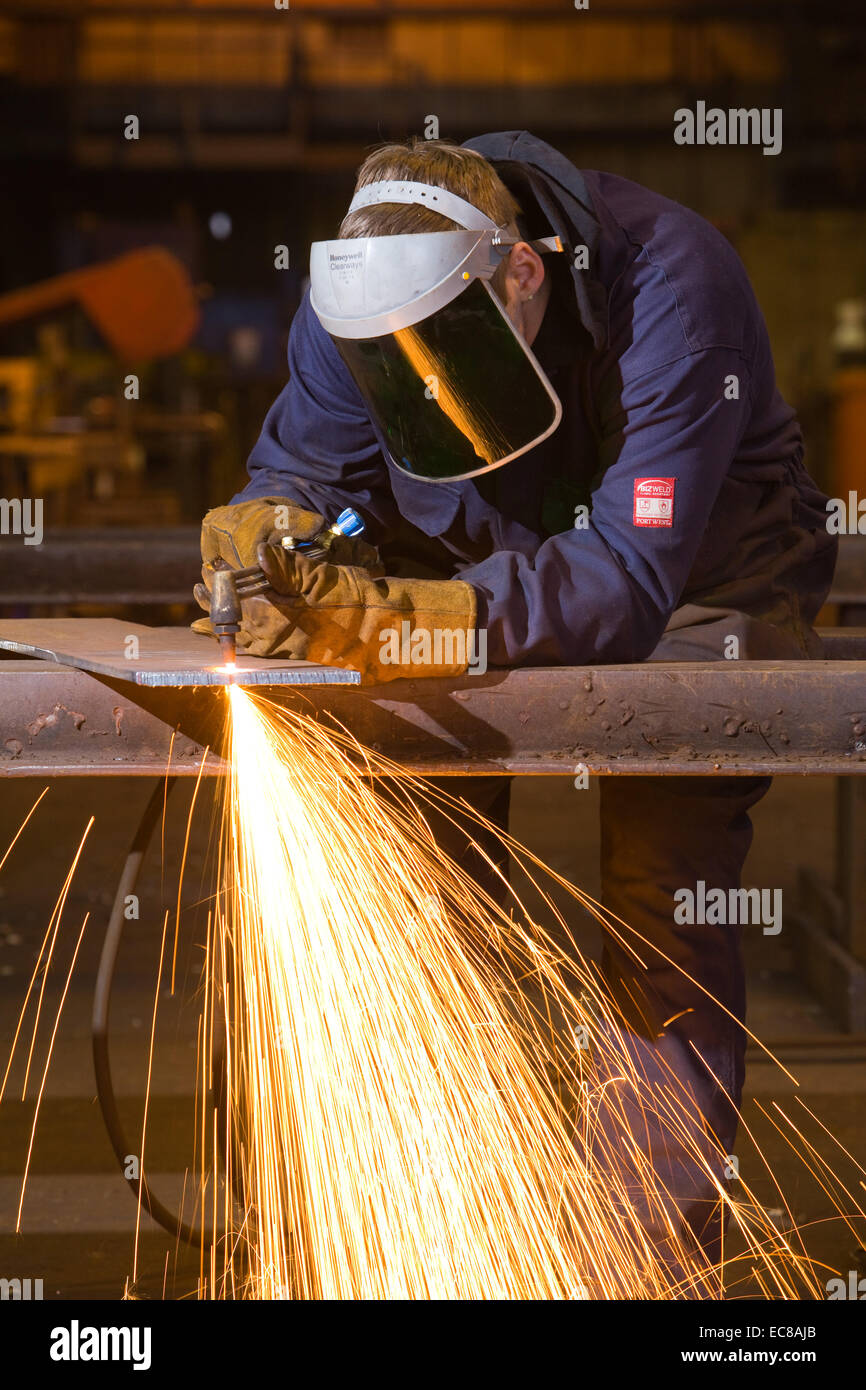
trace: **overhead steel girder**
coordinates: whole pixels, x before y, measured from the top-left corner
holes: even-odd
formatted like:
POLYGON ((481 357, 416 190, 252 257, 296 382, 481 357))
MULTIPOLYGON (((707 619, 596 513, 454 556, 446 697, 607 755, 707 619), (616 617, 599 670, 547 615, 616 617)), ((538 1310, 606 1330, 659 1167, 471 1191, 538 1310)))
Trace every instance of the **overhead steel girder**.
MULTIPOLYGON (((36 605, 55 608, 77 604, 123 606, 183 603, 194 607, 191 590, 200 577, 200 526, 176 526, 156 528, 114 527, 50 529, 39 546, 22 545, 0 557, 0 606, 36 605)), ((840 536, 838 558, 828 604, 866 604, 866 534, 840 536)))
MULTIPOLYGON (((570 774, 584 766, 590 773, 753 774, 866 774, 866 660, 818 662, 643 663, 638 665, 496 671, 457 680, 407 680, 376 687, 314 686, 273 690, 274 699, 348 729, 359 741, 410 771, 425 774, 570 774)), ((218 749, 226 713, 225 693, 216 688, 143 688, 46 662, 3 659, 0 663, 0 776, 153 775, 198 773, 206 744, 218 749)), ((209 753, 204 769, 207 775, 226 771, 218 756, 209 753)))

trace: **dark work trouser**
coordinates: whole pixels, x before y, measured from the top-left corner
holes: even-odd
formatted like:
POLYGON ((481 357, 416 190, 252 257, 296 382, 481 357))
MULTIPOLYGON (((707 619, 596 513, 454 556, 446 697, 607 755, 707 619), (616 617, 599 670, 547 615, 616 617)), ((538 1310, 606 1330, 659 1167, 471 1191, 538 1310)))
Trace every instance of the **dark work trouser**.
MULTIPOLYGON (((614 776, 601 779, 602 898, 605 907, 651 943, 634 943, 645 965, 637 967, 627 950, 611 934, 603 933, 602 970, 609 988, 631 1028, 628 1048, 649 1089, 671 1087, 671 1074, 687 1090, 712 1139, 704 1137, 699 1126, 690 1126, 691 1140, 720 1180, 724 1178, 724 1163, 716 1154, 733 1154, 743 1085, 746 1035, 739 1025, 745 1018, 745 983, 740 926, 674 923, 675 892, 704 880, 708 888, 737 888, 753 834, 748 812, 769 788, 770 778, 614 776)), ((636 1114, 631 1129, 679 1211, 684 1224, 714 1263, 720 1256, 721 1218, 715 1188, 688 1144, 679 1144, 664 1125, 636 1114)), ((635 1175, 632 1196, 640 1211, 639 1182, 635 1175)))

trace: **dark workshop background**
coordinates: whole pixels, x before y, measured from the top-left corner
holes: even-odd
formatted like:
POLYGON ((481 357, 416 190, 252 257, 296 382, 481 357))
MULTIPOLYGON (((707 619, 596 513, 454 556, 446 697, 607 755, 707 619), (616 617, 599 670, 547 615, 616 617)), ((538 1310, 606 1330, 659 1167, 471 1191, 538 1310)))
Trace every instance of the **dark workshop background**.
MULTIPOLYGON (((353 188, 353 173, 369 146, 430 128, 458 141, 487 130, 528 128, 582 166, 618 172, 699 210, 725 232, 745 260, 769 326, 782 391, 801 413, 810 470, 833 497, 864 486, 866 414, 866 11, 841 0, 594 0, 581 12, 569 0, 459 4, 441 0, 293 0, 285 11, 268 0, 24 0, 4 2, 0 22, 0 496, 45 498, 45 545, 27 548, 0 535, 0 615, 129 615, 142 622, 188 622, 200 515, 235 492, 265 411, 285 380, 286 335, 303 289, 310 241, 335 233, 353 188), (171 253, 198 306, 199 323, 169 352, 176 324, 155 311, 153 351, 130 363, 119 349, 123 327, 88 311, 81 273, 154 245, 171 253), (751 147, 682 147, 673 142, 674 112, 704 99, 708 105, 783 109, 783 150, 775 157, 751 147), (88 532, 109 538, 145 533, 149 560, 127 575, 88 561, 88 532), (123 391, 129 372, 141 380, 137 402, 123 391), (277 245, 288 247, 289 269, 274 268, 277 245), (123 138, 129 116, 138 117, 139 139, 123 138)), ((3 1060, 42 934, 88 816, 97 816, 65 913, 68 952, 85 911, 91 914, 43 1104, 21 1237, 12 1236, 33 1102, 0 1107, 0 1276, 44 1277, 46 1297, 117 1298, 130 1271, 134 1205, 119 1178, 97 1114, 88 1047, 88 1008, 100 938, 121 862, 150 787, 141 778, 55 781, 0 878, 0 1056, 3 1060)), ((756 839, 745 882, 784 890, 786 928, 778 939, 747 931, 751 1025, 803 1079, 802 1093, 856 1158, 866 1160, 862 1102, 866 1053, 866 910, 851 862, 862 855, 863 796, 829 778, 782 777, 755 814, 756 839), (793 920, 819 908, 829 926, 823 951, 793 920)), ((177 1199, 190 1158, 201 915, 208 901, 210 790, 193 820, 181 957, 184 999, 164 1004, 167 1032, 155 1061, 151 1167, 162 1195, 177 1199)), ((598 892, 597 789, 578 793, 567 779, 522 779, 515 786, 512 832, 592 894, 598 892)), ((127 932, 114 1009, 116 1082, 131 1125, 139 1121, 159 937, 151 922, 127 932)), ((844 1270, 860 1259, 852 1233, 829 1223, 827 1198, 790 1163, 784 1144, 755 1118, 799 1219, 815 1220, 814 1252, 844 1270)), ((188 1292, 199 1267, 145 1221, 139 1282, 150 1294, 188 1292)), ((824 620, 866 623, 866 562, 854 536, 846 549, 848 569, 824 620)), ((165 867, 154 861, 143 894, 175 881, 191 788, 182 787, 170 810, 165 867)), ((0 857, 40 789, 25 779, 0 779, 0 857)), ((779 1098, 780 1076, 753 1052, 750 1096, 779 1098)))

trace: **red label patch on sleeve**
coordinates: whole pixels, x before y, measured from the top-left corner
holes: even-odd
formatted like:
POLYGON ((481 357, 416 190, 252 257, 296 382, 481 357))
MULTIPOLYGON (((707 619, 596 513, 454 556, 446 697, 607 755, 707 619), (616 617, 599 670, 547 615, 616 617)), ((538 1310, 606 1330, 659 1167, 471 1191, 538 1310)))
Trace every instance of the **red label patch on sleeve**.
POLYGON ((633 524, 637 526, 669 527, 673 526, 675 478, 655 478, 634 479, 634 501, 633 524))

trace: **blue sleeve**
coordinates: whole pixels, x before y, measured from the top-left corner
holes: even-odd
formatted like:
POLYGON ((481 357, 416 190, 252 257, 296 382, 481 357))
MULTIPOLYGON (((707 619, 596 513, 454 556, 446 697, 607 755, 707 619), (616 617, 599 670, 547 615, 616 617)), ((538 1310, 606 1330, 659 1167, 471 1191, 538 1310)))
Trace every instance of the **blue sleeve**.
POLYGON ((532 558, 502 550, 459 575, 478 593, 478 625, 488 629, 488 660, 497 665, 639 661, 651 654, 682 594, 720 489, 750 416, 747 364, 735 348, 713 347, 683 356, 621 384, 601 421, 600 465, 605 471, 593 496, 588 528, 570 530, 546 540, 532 558), (636 483, 648 479, 673 480, 661 492, 672 492, 673 510, 669 525, 657 502, 636 521, 636 483))
POLYGON ((266 416, 260 436, 247 462, 250 481, 232 502, 272 496, 285 497, 332 520, 345 506, 358 508, 368 525, 370 540, 375 544, 381 531, 393 525, 397 517, 386 465, 365 404, 333 343, 316 318, 307 293, 295 316, 290 332, 288 353, 289 379, 266 416))

